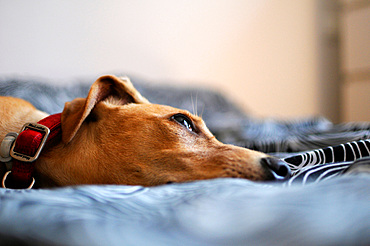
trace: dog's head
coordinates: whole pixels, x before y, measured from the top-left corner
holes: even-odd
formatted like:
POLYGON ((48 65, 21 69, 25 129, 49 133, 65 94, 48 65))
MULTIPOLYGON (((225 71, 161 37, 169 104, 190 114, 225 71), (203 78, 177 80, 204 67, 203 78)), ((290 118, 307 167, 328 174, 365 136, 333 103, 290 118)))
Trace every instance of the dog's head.
POLYGON ((139 185, 150 186, 164 184, 172 182, 181 182, 222 177, 231 177, 244 178, 252 180, 261 180, 284 179, 290 175, 289 169, 284 163, 265 154, 239 147, 224 144, 218 141, 208 129, 202 119, 184 110, 162 105, 152 104, 135 89, 128 78, 118 78, 114 76, 103 76, 93 84, 86 99, 79 98, 67 103, 62 114, 62 141, 48 150, 40 159, 41 165, 36 165, 40 176, 46 178, 56 185, 90 184, 95 183, 139 185))

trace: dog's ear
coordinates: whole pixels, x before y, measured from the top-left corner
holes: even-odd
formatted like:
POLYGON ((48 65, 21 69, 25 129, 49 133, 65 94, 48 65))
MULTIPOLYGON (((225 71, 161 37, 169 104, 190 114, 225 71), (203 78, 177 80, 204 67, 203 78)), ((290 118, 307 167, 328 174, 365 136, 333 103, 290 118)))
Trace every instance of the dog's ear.
POLYGON ((107 99, 111 103, 119 105, 123 105, 131 103, 148 103, 150 102, 138 92, 127 77, 120 78, 110 75, 99 77, 91 87, 86 99, 78 98, 70 102, 66 103, 61 117, 62 129, 62 141, 66 144, 71 141, 84 121, 89 116, 96 104, 107 99))

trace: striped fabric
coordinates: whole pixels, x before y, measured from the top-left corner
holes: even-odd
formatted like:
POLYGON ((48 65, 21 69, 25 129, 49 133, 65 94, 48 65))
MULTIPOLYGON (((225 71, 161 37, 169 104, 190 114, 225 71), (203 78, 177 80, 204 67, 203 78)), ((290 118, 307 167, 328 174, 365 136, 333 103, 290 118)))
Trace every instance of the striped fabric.
POLYGON ((369 170, 370 156, 370 122, 356 122, 339 124, 335 125, 324 118, 309 118, 309 119, 286 121, 281 121, 272 119, 256 120, 251 120, 243 126, 243 131, 239 133, 239 138, 230 138, 230 143, 271 154, 281 158, 288 163, 292 171, 292 178, 285 184, 289 185, 299 183, 304 184, 315 182, 332 178, 347 172, 347 170, 361 161, 363 167, 362 172, 369 170))
POLYGON ((363 170, 366 171, 370 163, 370 139, 355 141, 338 145, 333 147, 331 146, 324 148, 314 150, 283 158, 289 165, 292 171, 292 178, 286 183, 289 185, 299 183, 305 184, 308 182, 316 182, 334 177, 344 173, 356 164, 363 167, 368 166, 363 170))

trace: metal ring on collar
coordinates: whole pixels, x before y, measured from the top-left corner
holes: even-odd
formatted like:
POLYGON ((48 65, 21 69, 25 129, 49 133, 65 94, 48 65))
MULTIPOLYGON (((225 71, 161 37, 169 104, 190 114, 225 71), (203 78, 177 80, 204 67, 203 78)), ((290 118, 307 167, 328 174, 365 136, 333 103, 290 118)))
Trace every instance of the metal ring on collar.
MULTIPOLYGON (((11 172, 12 171, 7 171, 9 172, 6 172, 2 180, 2 186, 3 188, 12 189, 7 187, 6 186, 6 180, 8 176, 11 172)), ((32 181, 30 185, 28 185, 30 186, 24 189, 30 189, 34 186, 35 182, 35 180, 32 176, 32 181)))

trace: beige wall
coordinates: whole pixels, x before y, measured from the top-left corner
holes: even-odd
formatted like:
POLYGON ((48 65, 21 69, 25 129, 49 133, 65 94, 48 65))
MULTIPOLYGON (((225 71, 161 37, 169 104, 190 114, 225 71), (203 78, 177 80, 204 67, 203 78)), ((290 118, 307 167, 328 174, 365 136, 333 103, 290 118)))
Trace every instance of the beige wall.
POLYGON ((341 95, 343 108, 342 113, 342 119, 345 121, 370 121, 370 35, 370 1, 366 0, 343 0, 342 2, 340 19, 341 39, 341 70, 342 74, 341 95))
POLYGON ((95 76, 113 71, 120 71, 139 76, 154 82, 177 81, 185 84, 198 85, 202 84, 220 89, 257 116, 274 116, 286 118, 320 115, 324 115, 334 120, 338 120, 336 55, 329 50, 336 47, 335 38, 335 16, 326 15, 327 11, 318 0, 213 0, 186 0, 181 1, 161 0, 152 1, 136 0, 126 1, 110 0, 98 1, 86 0, 54 1, 42 0, 36 1, 0 0, 0 75, 7 74, 33 75, 58 79, 65 79, 94 74, 95 76))

